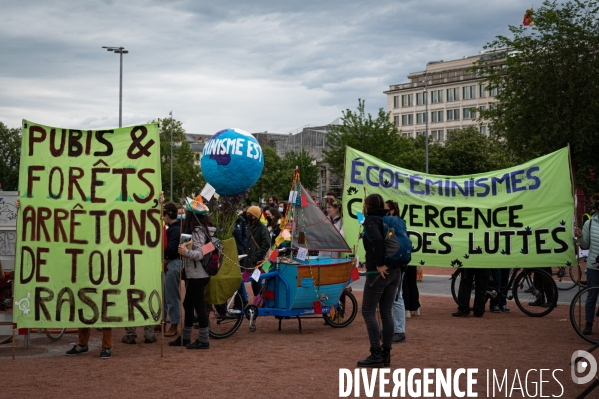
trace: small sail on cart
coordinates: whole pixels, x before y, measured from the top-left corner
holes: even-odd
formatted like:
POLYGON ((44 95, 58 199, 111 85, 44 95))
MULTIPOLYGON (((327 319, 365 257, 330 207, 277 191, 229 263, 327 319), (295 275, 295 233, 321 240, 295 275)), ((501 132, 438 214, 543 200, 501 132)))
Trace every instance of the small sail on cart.
POLYGON ((357 302, 351 291, 350 283, 359 278, 352 251, 343 237, 311 197, 301 183, 297 168, 294 174, 288 209, 282 223, 282 231, 262 265, 264 272, 258 277, 263 284, 262 292, 253 304, 249 304, 244 283, 225 304, 213 305, 209 315, 210 321, 210 336, 214 338, 225 338, 231 335, 239 328, 244 318, 248 318, 250 331, 256 331, 256 318, 266 316, 273 316, 279 320, 279 331, 283 319, 297 318, 300 333, 302 329, 301 318, 324 318, 327 324, 336 328, 346 327, 353 322, 357 313, 357 302))

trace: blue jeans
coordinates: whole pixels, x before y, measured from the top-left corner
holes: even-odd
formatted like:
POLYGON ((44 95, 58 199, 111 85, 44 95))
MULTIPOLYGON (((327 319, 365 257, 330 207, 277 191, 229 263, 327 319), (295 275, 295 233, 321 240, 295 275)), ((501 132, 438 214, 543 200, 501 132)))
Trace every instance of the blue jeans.
POLYGON ((395 333, 401 333, 399 334, 405 333, 405 328, 406 318, 404 302, 402 294, 402 285, 400 282, 397 292, 393 306, 394 332, 395 333))
MULTIPOLYGON (((598 294, 597 290, 593 290, 589 292, 586 300, 585 309, 585 316, 586 322, 593 322, 594 320, 596 310, 596 306, 598 294)), ((587 287, 599 286, 599 270, 587 268, 587 287)))
POLYGON ((179 324, 181 320, 180 299, 180 259, 172 260, 167 264, 167 271, 165 275, 165 318, 167 314, 172 325, 179 324))
POLYGON ((389 269, 389 273, 384 280, 379 274, 367 275, 363 293, 362 314, 365 321, 370 342, 370 348, 380 347, 380 333, 376 317, 376 309, 378 305, 382 323, 383 347, 391 347, 394 330, 394 324, 392 311, 393 305, 400 281, 400 268, 389 269))

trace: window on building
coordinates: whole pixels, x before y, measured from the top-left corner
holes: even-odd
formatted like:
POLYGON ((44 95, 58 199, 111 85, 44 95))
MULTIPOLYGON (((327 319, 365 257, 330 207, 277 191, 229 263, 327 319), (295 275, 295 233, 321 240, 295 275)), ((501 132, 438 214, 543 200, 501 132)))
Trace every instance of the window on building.
POLYGON ((435 90, 431 92, 431 103, 439 103, 443 102, 443 94, 444 90, 435 90))
POLYGON ((402 133, 402 137, 412 138, 413 137, 413 133, 411 132, 404 132, 406 133, 402 133))
POLYGON ((426 123, 427 121, 427 117, 426 113, 417 113, 416 116, 416 123, 418 124, 422 123, 426 123))
POLYGON ((459 109, 454 109, 453 112, 453 120, 460 120, 460 109, 458 108, 459 109))
POLYGON ((422 105, 426 104, 427 100, 427 93, 416 93, 416 105, 422 105))
POLYGON ((484 136, 488 135, 487 134, 487 126, 480 126, 480 133, 484 136))
POLYGON ((463 119, 472 119, 476 118, 476 112, 474 108, 463 108, 463 119))
POLYGON ((480 84, 479 87, 479 97, 481 98, 485 98, 487 95, 486 84, 480 84))
POLYGON ((396 115, 394 117, 394 124, 395 126, 399 126, 399 117, 400 116, 396 115))
POLYGON ((423 131, 418 131, 420 132, 416 132, 416 137, 423 136, 425 135, 425 132, 423 131))
POLYGON ((413 105, 413 94, 410 94, 406 95, 402 95, 402 107, 414 106, 413 105))
POLYGON ((432 133, 431 134, 433 141, 444 141, 444 131, 442 130, 434 130, 430 132, 432 133))
POLYGON ((476 97, 476 85, 472 85, 470 86, 466 86, 462 88, 463 94, 463 98, 464 100, 477 98, 476 97))
POLYGON ((413 114, 406 114, 402 115, 402 125, 412 125, 413 123, 413 114))
POLYGON ((452 121, 453 119, 453 110, 447 110, 447 116, 446 120, 448 121, 452 121))
POLYGON ((398 108, 399 106, 399 96, 393 96, 393 108, 398 108))
POLYGON ((447 101, 459 101, 460 97, 460 88, 454 88, 450 89, 447 89, 447 101))
POLYGON ((443 116, 444 112, 442 111, 434 111, 432 112, 431 113, 431 120, 433 123, 438 122, 443 122, 443 116))

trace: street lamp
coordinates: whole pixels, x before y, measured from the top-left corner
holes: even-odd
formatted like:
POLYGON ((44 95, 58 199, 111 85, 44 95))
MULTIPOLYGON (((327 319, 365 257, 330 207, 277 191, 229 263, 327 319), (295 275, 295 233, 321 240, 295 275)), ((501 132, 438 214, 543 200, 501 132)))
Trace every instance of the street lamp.
POLYGON ((429 172, 429 164, 428 149, 429 145, 428 134, 428 105, 427 84, 428 86, 427 75, 428 71, 427 67, 432 64, 442 63, 445 60, 441 60, 437 61, 431 61, 427 62, 425 70, 424 88, 423 93, 423 97, 426 106, 425 111, 425 120, 426 124, 425 131, 425 173, 428 174, 429 172))
POLYGON ((128 50, 125 50, 124 47, 119 47, 101 46, 109 51, 120 55, 120 74, 119 97, 119 127, 122 127, 122 87, 123 65, 123 54, 128 54, 128 50))
POLYGON ((173 133, 173 124, 172 109, 169 113, 170 117, 170 168, 170 201, 173 202, 173 141, 172 137, 173 133))

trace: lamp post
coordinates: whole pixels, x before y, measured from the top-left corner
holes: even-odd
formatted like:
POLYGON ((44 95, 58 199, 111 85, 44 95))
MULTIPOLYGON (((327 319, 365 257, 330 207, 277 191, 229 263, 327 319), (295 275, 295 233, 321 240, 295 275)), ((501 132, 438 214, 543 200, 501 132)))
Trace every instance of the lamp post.
POLYGON ((109 51, 120 55, 120 73, 119 96, 119 127, 122 127, 122 87, 123 65, 123 54, 128 54, 128 50, 125 50, 124 47, 119 47, 101 46, 109 51))
POLYGON ((173 133, 173 122, 172 109, 169 113, 170 117, 170 201, 173 202, 173 139, 172 137, 173 133))
POLYGON ((425 103, 426 108, 425 109, 425 120, 426 124, 425 131, 425 173, 428 174, 429 172, 429 168, 428 149, 429 145, 428 134, 428 109, 427 80, 427 70, 425 70, 424 88, 423 93, 423 99, 425 103))

